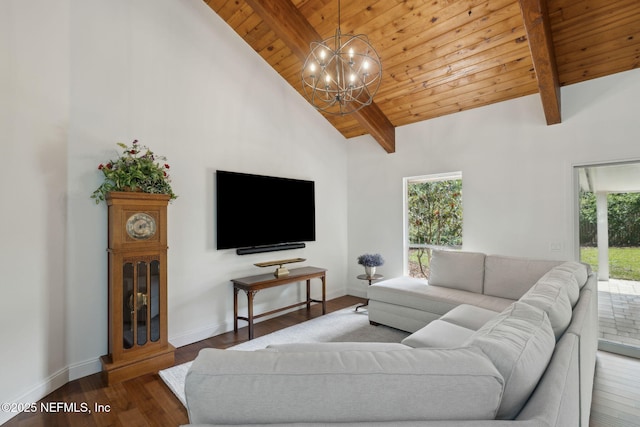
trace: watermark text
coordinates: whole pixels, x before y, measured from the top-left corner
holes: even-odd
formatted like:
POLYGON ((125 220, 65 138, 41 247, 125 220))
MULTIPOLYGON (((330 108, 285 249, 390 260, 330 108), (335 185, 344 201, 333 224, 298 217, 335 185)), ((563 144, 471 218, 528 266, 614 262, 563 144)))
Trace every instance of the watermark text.
POLYGON ((9 402, 0 403, 0 412, 19 413, 23 412, 32 413, 89 413, 107 413, 111 411, 111 406, 108 404, 81 402, 74 402, 55 401, 51 402, 27 403, 21 402, 7 403, 9 402))

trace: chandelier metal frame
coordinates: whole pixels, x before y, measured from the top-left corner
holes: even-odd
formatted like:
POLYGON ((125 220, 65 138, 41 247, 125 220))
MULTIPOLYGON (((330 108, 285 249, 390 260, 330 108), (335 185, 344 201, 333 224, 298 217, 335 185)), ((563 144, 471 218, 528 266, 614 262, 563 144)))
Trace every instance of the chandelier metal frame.
POLYGON ((302 70, 302 81, 304 93, 309 102, 317 109, 325 113, 333 115, 343 115, 355 112, 366 106, 371 104, 380 84, 382 76, 382 67, 379 55, 370 43, 366 35, 341 34, 340 25, 340 1, 338 1, 338 25, 335 36, 319 42, 313 42, 309 45, 311 50, 304 63, 302 70))

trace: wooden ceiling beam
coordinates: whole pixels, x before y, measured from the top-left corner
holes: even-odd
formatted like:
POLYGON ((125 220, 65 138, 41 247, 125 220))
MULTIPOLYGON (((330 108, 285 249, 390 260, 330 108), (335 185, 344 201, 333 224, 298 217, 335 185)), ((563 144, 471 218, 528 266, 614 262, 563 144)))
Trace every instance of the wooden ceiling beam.
POLYGON ((546 0, 519 0, 520 5, 536 75, 546 121, 548 125, 556 124, 561 122, 561 104, 560 85, 551 32, 549 15, 547 9, 546 0))
MULTIPOLYGON (((310 42, 324 40, 320 35, 290 0, 246 0, 246 2, 287 46, 303 64, 309 51, 310 42)), ((375 102, 355 112, 351 113, 365 130, 389 153, 395 152, 395 128, 375 102)))

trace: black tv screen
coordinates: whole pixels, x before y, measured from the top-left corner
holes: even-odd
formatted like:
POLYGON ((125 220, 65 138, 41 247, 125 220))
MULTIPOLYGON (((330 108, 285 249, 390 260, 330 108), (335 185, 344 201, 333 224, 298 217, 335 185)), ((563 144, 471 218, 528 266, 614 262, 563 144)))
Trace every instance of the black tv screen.
POLYGON ((240 173, 217 170, 216 175, 216 211, 217 249, 224 249, 254 247, 311 241, 315 241, 315 190, 313 181, 240 173))

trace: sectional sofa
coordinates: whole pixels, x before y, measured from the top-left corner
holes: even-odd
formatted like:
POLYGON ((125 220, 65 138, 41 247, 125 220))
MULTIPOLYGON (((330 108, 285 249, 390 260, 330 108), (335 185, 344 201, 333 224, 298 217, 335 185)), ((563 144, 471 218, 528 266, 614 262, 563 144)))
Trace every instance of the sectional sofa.
POLYGON ((400 343, 327 343, 278 345, 254 352, 207 349, 201 351, 187 374, 185 391, 190 422, 194 425, 388 425, 454 427, 489 426, 588 426, 597 342, 597 322, 596 279, 587 266, 574 262, 543 261, 463 252, 436 251, 433 255, 429 282, 405 277, 380 282, 369 287, 369 317, 373 324, 384 324, 414 333, 400 343))

